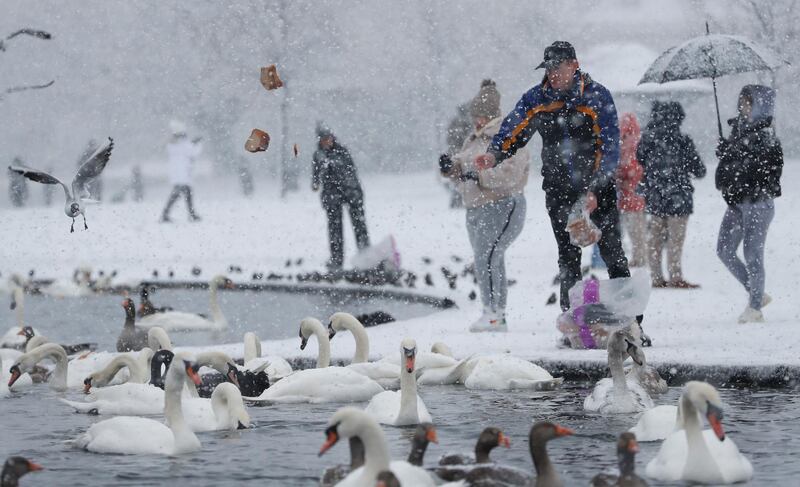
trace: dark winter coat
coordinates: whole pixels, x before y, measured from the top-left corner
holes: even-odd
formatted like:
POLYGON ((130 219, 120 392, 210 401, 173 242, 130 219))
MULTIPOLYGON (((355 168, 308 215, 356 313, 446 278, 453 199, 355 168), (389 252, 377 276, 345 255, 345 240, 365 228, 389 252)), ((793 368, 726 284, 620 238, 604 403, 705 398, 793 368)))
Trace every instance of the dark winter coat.
POLYGON ((783 166, 783 155, 781 145, 772 128, 772 111, 774 96, 772 89, 764 86, 748 85, 742 91, 743 95, 752 97, 752 116, 748 119, 740 117, 729 121, 733 128, 731 136, 721 142, 717 152, 719 162, 715 177, 716 188, 720 190, 727 204, 734 205, 745 202, 755 202, 766 199, 779 197, 781 193, 780 179, 783 166))
POLYGON ((547 193, 560 194, 584 193, 589 190, 597 191, 601 188, 613 183, 619 157, 619 128, 616 109, 612 96, 606 88, 591 79, 589 75, 578 70, 575 74, 575 84, 569 92, 554 91, 545 78, 542 83, 525 93, 514 109, 504 120, 499 132, 494 137, 487 151, 500 163, 528 143, 534 133, 539 132, 542 138, 542 187, 547 193))
POLYGON ((678 102, 656 102, 653 106, 651 117, 637 149, 637 157, 644 170, 643 178, 640 184, 640 192, 645 196, 647 213, 662 217, 681 217, 690 215, 693 211, 693 192, 692 177, 705 177, 706 169, 699 156, 691 137, 680 132, 680 126, 685 116, 683 109, 678 102))
POLYGON ((359 203, 363 197, 363 193, 353 160, 347 148, 335 141, 330 149, 317 148, 313 156, 312 179, 312 187, 321 187, 321 197, 324 206, 359 203))

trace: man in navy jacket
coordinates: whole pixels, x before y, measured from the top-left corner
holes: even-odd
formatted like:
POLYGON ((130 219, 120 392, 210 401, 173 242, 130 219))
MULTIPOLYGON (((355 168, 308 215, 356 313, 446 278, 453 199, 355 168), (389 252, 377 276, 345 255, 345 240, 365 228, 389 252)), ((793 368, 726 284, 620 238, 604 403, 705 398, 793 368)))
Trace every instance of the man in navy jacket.
POLYGON ((544 60, 537 68, 545 68, 546 72, 542 82, 526 92, 506 119, 484 155, 478 156, 478 167, 491 167, 502 162, 528 143, 535 132, 539 132, 543 140, 542 157, 543 188, 546 194, 546 206, 558 246, 562 310, 569 309, 568 291, 581 277, 581 249, 571 244, 566 228, 568 215, 574 204, 583 196, 587 196, 587 205, 592 221, 603 231, 598 245, 602 256, 607 265, 610 279, 630 276, 627 259, 622 249, 614 174, 619 160, 619 130, 616 107, 609 91, 580 70, 573 46, 569 42, 557 41, 545 49, 544 60))

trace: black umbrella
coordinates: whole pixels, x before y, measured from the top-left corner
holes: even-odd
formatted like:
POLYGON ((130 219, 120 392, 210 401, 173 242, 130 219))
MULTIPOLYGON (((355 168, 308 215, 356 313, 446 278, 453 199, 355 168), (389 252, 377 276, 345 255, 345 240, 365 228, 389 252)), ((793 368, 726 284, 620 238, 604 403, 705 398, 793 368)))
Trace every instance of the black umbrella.
POLYGON ((677 46, 671 48, 659 56, 648 69, 639 83, 664 83, 672 81, 705 78, 712 79, 718 126, 720 138, 723 138, 716 87, 716 78, 725 75, 764 70, 772 70, 788 63, 770 50, 761 46, 742 36, 710 34, 706 23, 707 35, 693 38, 677 46))

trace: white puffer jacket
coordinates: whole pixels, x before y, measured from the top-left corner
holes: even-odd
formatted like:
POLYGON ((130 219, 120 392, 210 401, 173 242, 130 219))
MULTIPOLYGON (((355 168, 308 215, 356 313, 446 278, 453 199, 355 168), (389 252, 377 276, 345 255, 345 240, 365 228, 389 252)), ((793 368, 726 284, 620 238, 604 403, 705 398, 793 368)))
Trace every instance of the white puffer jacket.
POLYGON ((174 185, 192 185, 192 165, 194 161, 200 154, 202 149, 200 143, 192 143, 188 138, 184 137, 170 142, 167 146, 170 182, 174 185))

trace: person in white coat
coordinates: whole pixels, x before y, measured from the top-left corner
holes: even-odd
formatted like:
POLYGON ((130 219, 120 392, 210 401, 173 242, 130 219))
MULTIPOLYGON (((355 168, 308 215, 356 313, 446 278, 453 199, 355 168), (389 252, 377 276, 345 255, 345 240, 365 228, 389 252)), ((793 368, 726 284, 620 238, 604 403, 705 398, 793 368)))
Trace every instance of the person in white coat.
POLYGON ((193 206, 192 183, 192 167, 194 160, 201 154, 201 146, 198 141, 193 141, 188 138, 185 126, 181 122, 171 122, 172 138, 167 147, 169 170, 169 175, 173 188, 161 217, 161 222, 171 222, 169 214, 173 205, 183 193, 185 199, 190 221, 199 221, 200 217, 196 213, 193 206))

